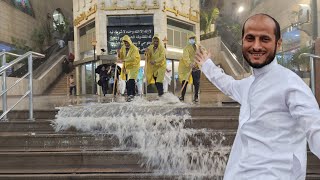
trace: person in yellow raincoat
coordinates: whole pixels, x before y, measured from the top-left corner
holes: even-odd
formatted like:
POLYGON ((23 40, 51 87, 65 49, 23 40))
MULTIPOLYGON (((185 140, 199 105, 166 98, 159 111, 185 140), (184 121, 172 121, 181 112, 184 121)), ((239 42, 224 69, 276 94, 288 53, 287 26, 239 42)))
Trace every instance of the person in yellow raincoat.
POLYGON ((200 76, 201 72, 197 64, 194 63, 194 58, 196 50, 200 47, 196 42, 196 38, 194 33, 193 33, 188 36, 188 42, 187 46, 183 49, 183 56, 179 63, 178 71, 179 75, 179 79, 182 84, 182 87, 183 87, 182 91, 181 96, 178 98, 182 101, 184 101, 187 85, 189 83, 194 85, 195 92, 194 96, 193 101, 198 102, 198 98, 200 83, 200 76), (183 86, 186 83, 184 87, 183 86))
POLYGON ((152 41, 151 45, 147 48, 145 53, 147 61, 146 72, 147 80, 148 84, 155 84, 157 88, 158 94, 158 96, 162 96, 164 94, 163 83, 166 70, 166 52, 164 46, 160 43, 160 39, 158 35, 155 35, 152 40, 152 41))
POLYGON ((122 63, 123 63, 123 67, 121 70, 120 78, 127 81, 126 85, 127 93, 128 96, 127 101, 131 101, 134 97, 135 93, 135 81, 137 78, 139 70, 140 64, 140 57, 139 50, 132 42, 129 36, 127 35, 126 35, 122 37, 122 46, 120 50, 118 50, 118 58, 117 62, 122 63))

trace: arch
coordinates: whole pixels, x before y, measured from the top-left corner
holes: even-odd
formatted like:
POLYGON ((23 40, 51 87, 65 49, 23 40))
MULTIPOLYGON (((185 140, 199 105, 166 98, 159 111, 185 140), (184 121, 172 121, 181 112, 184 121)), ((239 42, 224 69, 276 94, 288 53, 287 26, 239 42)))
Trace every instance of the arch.
POLYGON ((54 30, 58 30, 58 26, 62 26, 65 27, 66 25, 65 17, 64 17, 63 13, 62 13, 60 8, 57 8, 53 13, 53 26, 54 30))

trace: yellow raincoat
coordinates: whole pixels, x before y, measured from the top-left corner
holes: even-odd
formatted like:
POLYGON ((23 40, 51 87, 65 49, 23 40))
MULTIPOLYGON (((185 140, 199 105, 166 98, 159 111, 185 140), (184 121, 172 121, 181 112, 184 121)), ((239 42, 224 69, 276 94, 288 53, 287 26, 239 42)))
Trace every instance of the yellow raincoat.
POLYGON ((157 49, 154 52, 154 40, 152 40, 152 42, 150 46, 147 48, 149 49, 148 53, 146 53, 147 62, 146 71, 147 80, 148 84, 154 84, 155 82, 153 76, 156 77, 156 81, 160 83, 163 83, 166 70, 166 51, 163 45, 162 44, 160 39, 158 35, 155 35, 152 39, 156 38, 159 40, 159 44, 157 49), (152 66, 151 61, 155 61, 155 65, 154 63, 152 66))
POLYGON ((123 60, 123 69, 122 67, 120 76, 122 80, 126 80, 126 75, 128 75, 128 80, 131 79, 137 79, 138 74, 140 65, 140 57, 139 50, 132 42, 129 36, 128 35, 124 35, 122 39, 122 44, 123 44, 120 50, 119 58, 123 60), (130 47, 127 54, 126 53, 126 47, 123 41, 127 41, 130 45, 130 47))
MULTIPOLYGON (((187 80, 189 84, 191 84, 193 83, 192 76, 190 72, 192 68, 192 64, 195 64, 194 59, 197 47, 198 49, 199 47, 200 46, 196 44, 196 50, 192 45, 188 43, 188 44, 183 50, 183 55, 179 63, 178 70, 179 78, 180 82, 187 80)), ((190 37, 195 37, 195 35, 196 34, 192 33, 188 36, 188 41, 190 37)))

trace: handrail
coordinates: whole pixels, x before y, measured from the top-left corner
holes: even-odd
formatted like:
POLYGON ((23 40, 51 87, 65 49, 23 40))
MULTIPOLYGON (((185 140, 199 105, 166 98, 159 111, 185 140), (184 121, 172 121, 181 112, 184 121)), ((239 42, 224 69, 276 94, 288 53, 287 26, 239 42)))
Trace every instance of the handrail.
POLYGON ((315 93, 315 75, 314 62, 314 58, 320 58, 320 56, 318 56, 314 54, 307 53, 303 53, 298 56, 299 58, 304 57, 309 57, 310 59, 310 63, 311 75, 310 79, 311 89, 314 95, 315 93))
POLYGON ((0 94, 0 96, 4 96, 2 98, 2 106, 3 112, 0 117, 0 121, 2 119, 6 121, 7 119, 7 115, 16 105, 22 101, 22 99, 29 95, 29 120, 34 120, 33 115, 33 72, 32 74, 33 68, 33 64, 32 59, 33 55, 40 57, 44 57, 44 55, 39 53, 32 52, 30 51, 22 55, 18 55, 13 53, 3 51, 3 52, 0 53, 0 57, 2 57, 2 65, 0 68, 0 74, 2 74, 2 91, 0 94), (7 89, 6 74, 6 70, 23 60, 23 59, 28 58, 28 73, 16 81, 13 85, 8 88, 7 89), (28 90, 13 106, 8 109, 7 106, 7 93, 11 88, 15 86, 20 82, 26 77, 28 76, 29 74, 28 83, 28 90), (17 57, 19 57, 7 64, 6 61, 6 55, 9 55, 17 57))
POLYGON ((1 52, 0 51, 0 56, 4 55, 5 54, 10 55, 16 57, 22 56, 14 53, 8 52, 3 52, 5 51, 1 52))
POLYGON ((0 95, 1 96, 7 92, 11 89, 17 84, 29 75, 29 73, 26 74, 15 82, 15 83, 8 88, 6 90, 1 92, 0 95))
MULTIPOLYGON (((7 64, 5 65, 7 66, 2 66, 0 69, 0 74, 4 73, 2 72, 6 70, 15 64, 20 62, 21 61, 25 58, 31 55, 35 55, 39 57, 42 57, 43 59, 44 55, 43 54, 37 53, 30 51, 26 53, 22 55, 21 55, 16 59, 7 64)), ((6 52, 5 54, 7 54, 6 52)))

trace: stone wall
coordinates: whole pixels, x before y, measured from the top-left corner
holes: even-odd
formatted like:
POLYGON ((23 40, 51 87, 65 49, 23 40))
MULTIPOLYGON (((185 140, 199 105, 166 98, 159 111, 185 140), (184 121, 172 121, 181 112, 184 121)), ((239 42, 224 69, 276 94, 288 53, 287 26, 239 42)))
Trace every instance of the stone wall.
POLYGON ((72 9, 72 0, 58 0, 50 1, 30 0, 35 16, 35 18, 15 8, 4 1, 0 1, 0 17, 1 21, 0 32, 0 42, 3 42, 11 44, 11 37, 14 37, 20 39, 26 40, 28 46, 32 46, 30 39, 32 33, 35 28, 39 28, 41 22, 50 20, 52 22, 52 17, 54 11, 58 8, 60 8, 62 12, 69 22, 72 23, 73 18, 72 9), (51 18, 51 19, 48 19, 48 14, 51 18))

